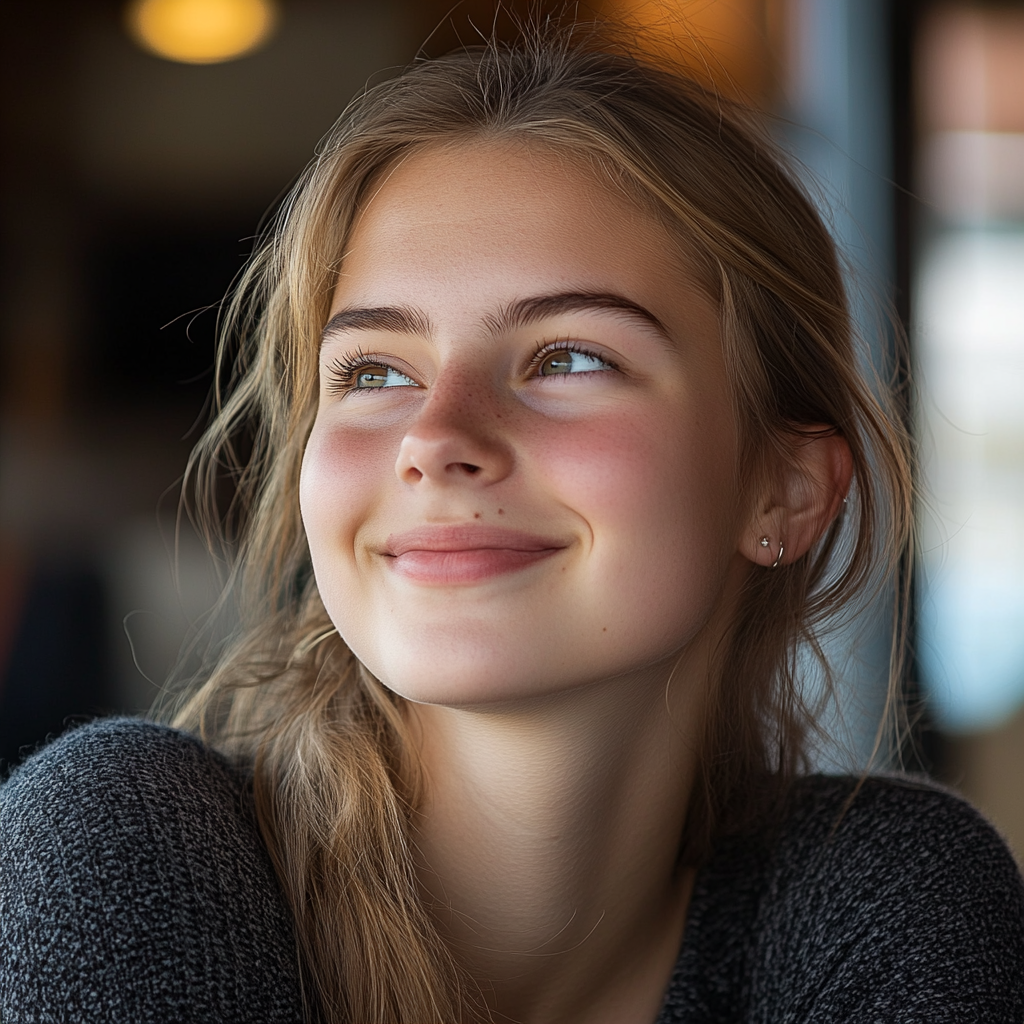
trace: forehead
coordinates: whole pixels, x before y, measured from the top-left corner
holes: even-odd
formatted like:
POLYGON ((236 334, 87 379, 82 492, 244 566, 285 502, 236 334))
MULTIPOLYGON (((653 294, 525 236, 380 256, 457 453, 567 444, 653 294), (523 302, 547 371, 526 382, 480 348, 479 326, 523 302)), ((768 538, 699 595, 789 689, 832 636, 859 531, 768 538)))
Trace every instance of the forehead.
POLYGON ((692 306, 703 294, 678 240, 661 221, 610 184, 606 178, 581 160, 545 147, 507 142, 477 142, 424 149, 407 156, 374 183, 348 238, 333 306, 394 301, 396 291, 411 291, 408 301, 442 300, 450 307, 466 301, 503 303, 520 295, 575 289, 623 294, 646 306, 666 307, 680 301, 692 306))

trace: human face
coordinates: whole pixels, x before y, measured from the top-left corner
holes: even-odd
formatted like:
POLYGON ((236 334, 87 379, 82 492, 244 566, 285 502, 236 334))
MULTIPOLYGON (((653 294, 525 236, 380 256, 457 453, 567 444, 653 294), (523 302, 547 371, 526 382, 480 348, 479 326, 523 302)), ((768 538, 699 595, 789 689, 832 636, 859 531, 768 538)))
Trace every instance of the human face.
POLYGON ((301 509, 321 598, 345 642, 386 686, 414 701, 455 706, 501 703, 547 695, 666 664, 701 635, 724 600, 745 516, 737 482, 737 438, 714 303, 701 291, 665 227, 567 158, 536 148, 476 144, 417 152, 388 173, 357 218, 346 250, 321 351, 319 408, 301 467, 301 509))

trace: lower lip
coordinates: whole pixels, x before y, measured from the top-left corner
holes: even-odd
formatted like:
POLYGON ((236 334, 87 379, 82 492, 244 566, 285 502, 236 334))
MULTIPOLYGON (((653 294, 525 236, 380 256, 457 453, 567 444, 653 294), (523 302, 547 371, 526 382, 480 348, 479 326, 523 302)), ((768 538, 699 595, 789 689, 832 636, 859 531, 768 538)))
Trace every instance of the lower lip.
POLYGON ((392 558, 392 567, 399 575, 414 582, 439 585, 447 585, 476 582, 525 569, 557 553, 561 548, 551 548, 529 551, 497 548, 451 551, 412 550, 392 558))

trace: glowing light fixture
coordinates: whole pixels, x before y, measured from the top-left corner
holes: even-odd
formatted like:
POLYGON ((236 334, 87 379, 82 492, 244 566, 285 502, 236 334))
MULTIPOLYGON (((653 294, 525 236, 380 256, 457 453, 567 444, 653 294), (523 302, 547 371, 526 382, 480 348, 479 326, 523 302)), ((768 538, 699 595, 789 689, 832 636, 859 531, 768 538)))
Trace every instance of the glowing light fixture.
POLYGON ((272 0, 134 0, 127 8, 126 19, 129 32, 140 46, 163 58, 184 63, 207 64, 228 61, 242 56, 254 50, 269 38, 277 22, 277 13, 272 0))

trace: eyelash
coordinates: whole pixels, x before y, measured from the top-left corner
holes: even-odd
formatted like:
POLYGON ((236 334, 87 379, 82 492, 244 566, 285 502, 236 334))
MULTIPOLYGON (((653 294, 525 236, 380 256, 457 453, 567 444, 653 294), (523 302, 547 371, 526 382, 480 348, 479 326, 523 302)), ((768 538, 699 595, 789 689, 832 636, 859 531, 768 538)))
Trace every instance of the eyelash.
MULTIPOLYGON (((354 352, 343 357, 335 358, 329 365, 326 389, 329 394, 343 396, 357 390, 354 383, 359 372, 368 366, 393 366, 386 359, 366 353, 357 348, 354 352)), ((606 356, 577 342, 566 339, 556 340, 539 344, 527 364, 527 372, 535 370, 551 352, 568 351, 595 358, 615 370, 619 370, 619 365, 606 356)))
MULTIPOLYGON (((566 338, 544 343, 537 348, 527 365, 527 371, 534 370, 551 352, 567 351, 576 353, 596 359, 614 370, 618 370, 619 366, 616 362, 592 348, 566 338)), ((596 371, 582 371, 587 373, 596 371)))
POLYGON ((377 359, 358 348, 353 352, 345 357, 336 358, 329 364, 326 387, 327 392, 332 395, 345 395, 352 391, 357 390, 354 385, 358 373, 367 366, 389 365, 383 360, 377 359))

